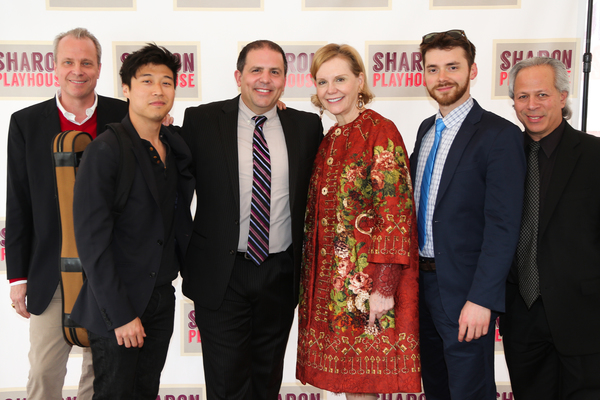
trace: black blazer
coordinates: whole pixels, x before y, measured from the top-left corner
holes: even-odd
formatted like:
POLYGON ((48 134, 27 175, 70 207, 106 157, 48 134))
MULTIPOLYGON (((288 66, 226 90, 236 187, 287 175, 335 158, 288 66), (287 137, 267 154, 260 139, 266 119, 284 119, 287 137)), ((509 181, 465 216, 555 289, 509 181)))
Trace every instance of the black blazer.
MULTIPOLYGON (((141 316, 146 308, 155 285, 161 262, 165 232, 155 177, 148 152, 127 116, 122 122, 133 143, 132 149, 136 162, 136 169, 129 197, 121 215, 117 218, 112 214, 120 154, 119 143, 113 131, 107 130, 86 148, 79 169, 75 185, 73 212, 76 241, 79 254, 87 279, 84 283, 71 314, 73 320, 94 333, 114 338, 113 330, 141 316)), ((188 244, 192 226, 190 207, 194 186, 194 180, 191 174, 191 153, 180 136, 162 126, 161 132, 166 138, 176 159, 176 167, 179 173, 177 192, 177 205, 174 224, 176 247, 182 260, 188 244)))
MULTIPOLYGON (((523 151, 523 136, 517 126, 494 114, 483 110, 475 100, 473 107, 462 124, 452 144, 443 168, 433 216, 433 235, 438 284, 445 312, 451 319, 458 321, 461 310, 467 300, 494 311, 504 311, 506 278, 510 269, 519 234, 526 168, 526 163, 523 151)), ((414 183, 422 139, 435 122, 435 115, 422 123, 418 132, 414 152, 410 157, 411 173, 414 183)))
MULTIPOLYGON (((556 158, 544 206, 540 214, 538 240, 538 263, 542 298, 553 341, 559 352, 566 355, 582 355, 600 352, 600 341, 597 336, 600 329, 599 311, 600 307, 600 173, 600 138, 575 130, 566 122, 563 136, 557 148, 556 158)), ((519 294, 517 287, 517 266, 513 265, 509 281, 516 284, 508 287, 507 302, 513 301, 519 294)))
MULTIPOLYGON (((6 237, 7 279, 27 278, 27 310, 36 315, 43 313, 50 302, 60 279, 60 223, 55 192, 55 182, 52 155, 52 141, 55 135, 61 131, 56 99, 52 98, 14 113, 11 118, 8 139, 6 237)), ((97 132, 102 132, 107 123, 120 121, 127 113, 127 103, 120 100, 98 96, 97 115, 97 132)))
MULTIPOLYGON (((234 99, 188 108, 185 113, 182 135, 190 147, 194 160, 194 172, 196 179, 197 205, 192 236, 183 271, 183 293, 194 301, 209 309, 217 309, 221 305, 231 274, 237 251, 239 235, 239 183, 237 133, 239 96, 234 99)), ((288 109, 278 111, 284 133, 288 152, 289 171, 290 203, 295 274, 294 287, 288 288, 297 300, 303 238, 303 229, 308 187, 314 158, 323 135, 323 127, 317 114, 288 109)))

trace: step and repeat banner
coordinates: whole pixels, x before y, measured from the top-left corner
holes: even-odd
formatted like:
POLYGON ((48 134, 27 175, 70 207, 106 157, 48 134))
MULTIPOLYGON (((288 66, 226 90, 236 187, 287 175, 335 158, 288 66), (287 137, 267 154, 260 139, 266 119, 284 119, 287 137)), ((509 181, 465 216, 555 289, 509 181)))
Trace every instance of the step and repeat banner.
MULTIPOLYGON (((587 0, 553 1, 550 8, 548 0, 175 0, 41 0, 19 1, 1 0, 2 21, 0 28, 0 281, 5 280, 6 148, 9 119, 13 112, 54 96, 58 87, 54 71, 52 41, 57 34, 79 26, 88 28, 100 41, 103 49, 101 73, 96 90, 99 94, 123 98, 118 71, 125 57, 149 41, 164 46, 181 58, 182 66, 178 79, 177 98, 171 114, 180 125, 186 107, 233 97, 238 93, 234 75, 238 52, 244 44, 257 39, 270 39, 283 46, 289 67, 283 99, 289 107, 318 112, 308 99, 315 91, 309 70, 315 50, 330 42, 351 44, 361 53, 367 70, 367 79, 376 97, 371 107, 397 124, 409 151, 413 148, 417 129, 421 121, 437 112, 436 103, 429 98, 424 86, 423 65, 418 47, 423 34, 461 28, 477 48, 478 75, 471 85, 472 96, 484 107, 518 124, 508 93, 508 78, 511 67, 520 60, 540 55, 560 59, 570 72, 573 112, 572 126, 580 127, 579 116, 587 0)), ((196 326, 193 304, 181 294, 181 281, 175 283, 178 299, 174 334, 162 378, 159 400, 203 400, 205 396, 201 342, 196 326)), ((28 371, 29 323, 11 310, 8 284, 0 283, 0 400, 24 400, 28 371)), ((317 400, 334 398, 330 393, 298 383, 295 378, 297 327, 294 323, 287 351, 283 385, 280 396, 281 400, 317 400)), ((499 399, 513 399, 500 338, 496 331, 496 373, 499 399)), ((75 349, 70 356, 63 397, 74 400, 81 367, 81 351, 75 349)), ((381 394, 380 400, 425 400, 423 393, 381 394)), ((594 109, 600 84, 600 72, 592 70, 590 109, 594 109)), ((600 130, 600 113, 590 113, 587 130, 597 134, 600 130)), ((326 113, 322 120, 326 129, 335 123, 334 118, 326 113)), ((594 45, 600 35, 595 24, 593 32, 594 45)))

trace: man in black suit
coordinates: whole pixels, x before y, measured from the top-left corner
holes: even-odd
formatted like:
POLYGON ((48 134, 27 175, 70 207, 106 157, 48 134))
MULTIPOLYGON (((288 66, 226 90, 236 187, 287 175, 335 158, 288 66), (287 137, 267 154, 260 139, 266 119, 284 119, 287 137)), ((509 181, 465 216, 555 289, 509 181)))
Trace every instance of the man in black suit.
MULTIPOLYGON (((27 386, 27 398, 33 400, 61 400, 67 360, 71 347, 64 339, 62 328, 62 302, 59 284, 60 240, 60 223, 55 195, 54 172, 51 150, 52 140, 57 133, 70 129, 86 131, 95 136, 104 129, 105 124, 121 120, 127 112, 126 102, 97 95, 94 91, 101 67, 101 48, 97 39, 86 29, 78 28, 56 36, 54 43, 55 74, 60 85, 56 97, 16 112, 11 117, 8 140, 6 244, 7 276, 11 285, 11 300, 17 313, 30 320, 30 371, 27 386)), ((84 348, 82 374, 77 397, 82 400, 91 400, 93 372, 91 365, 91 352, 84 348)))
POLYGON ((537 57, 518 62, 510 72, 510 93, 517 116, 525 128, 525 147, 529 162, 520 238, 515 259, 507 284, 506 313, 501 319, 500 325, 504 338, 504 350, 515 399, 600 399, 600 341, 597 336, 600 329, 600 251, 600 139, 573 129, 566 121, 571 115, 568 99, 569 89, 569 75, 563 63, 552 58, 537 57))
POLYGON ((475 47, 460 29, 425 35, 420 47, 424 64, 424 77, 429 94, 438 102, 439 112, 421 123, 410 165, 414 184, 418 216, 420 267, 420 338, 423 386, 428 400, 490 400, 496 398, 494 367, 494 339, 493 330, 497 314, 505 309, 505 285, 518 237, 526 162, 522 153, 522 136, 517 126, 481 107, 470 95, 470 81, 476 78, 475 47))
POLYGON ((177 278, 192 228, 190 205, 194 189, 194 180, 191 174, 191 154, 182 138, 160 124, 173 105, 178 70, 181 65, 179 59, 164 48, 148 45, 126 57, 120 71, 124 96, 129 99, 129 112, 120 125, 131 140, 130 146, 120 146, 116 133, 108 129, 86 148, 79 168, 74 190, 73 211, 76 243, 86 278, 72 312, 72 318, 88 330, 94 365, 94 400, 127 399, 157 399, 160 379, 173 329, 175 298, 172 281, 177 278), (119 169, 129 165, 120 161, 122 152, 135 159, 134 174, 126 205, 119 216, 113 212, 120 176, 126 176, 119 169))
POLYGON ((277 110, 276 103, 284 90, 287 65, 285 55, 280 46, 270 41, 263 40, 249 43, 240 53, 235 76, 242 95, 232 99, 186 109, 182 133, 191 150, 195 165, 197 205, 192 236, 183 273, 183 293, 194 301, 198 327, 202 338, 204 366, 208 399, 276 399, 281 385, 284 353, 298 298, 298 285, 307 190, 313 161, 323 133, 322 124, 316 115, 291 109, 277 110), (256 222, 256 204, 252 199, 259 184, 252 184, 261 172, 253 170, 253 163, 258 163, 259 154, 253 155, 253 141, 266 140, 270 169, 270 207, 265 206, 268 222, 256 222), (266 226, 266 236, 256 242, 255 233, 266 226), (257 122, 265 119, 254 116, 266 116, 266 123, 257 122), (264 252, 262 257, 256 256, 257 250, 264 252))

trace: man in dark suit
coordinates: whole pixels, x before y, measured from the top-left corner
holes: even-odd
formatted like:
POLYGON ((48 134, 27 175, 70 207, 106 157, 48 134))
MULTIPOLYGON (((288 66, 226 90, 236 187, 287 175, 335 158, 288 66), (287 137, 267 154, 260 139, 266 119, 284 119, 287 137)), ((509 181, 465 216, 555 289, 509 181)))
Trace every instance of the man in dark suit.
POLYGON ((411 164, 418 215, 420 259, 420 330, 422 373, 425 392, 428 400, 451 399, 491 400, 496 398, 494 367, 494 340, 493 329, 497 313, 504 310, 505 283, 518 238, 525 169, 521 135, 517 126, 483 109, 470 95, 470 81, 476 77, 475 47, 460 30, 425 35, 421 44, 425 81, 428 92, 439 105, 439 112, 422 123, 419 129, 411 164))
POLYGON ((277 110, 276 103, 284 90, 287 62, 282 48, 271 41, 262 40, 247 44, 240 53, 235 76, 242 95, 232 99, 186 109, 182 134, 190 147, 195 165, 197 205, 192 236, 183 273, 183 293, 194 301, 198 327, 202 338, 204 366, 208 399, 277 399, 282 377, 284 353, 298 298, 298 284, 307 192, 313 160, 322 137, 322 124, 316 115, 291 109, 277 110), (262 197, 270 197, 270 202, 255 202, 262 197), (269 180, 271 185, 260 182, 259 178, 269 180), (261 174, 269 169, 269 178, 261 174))
MULTIPOLYGON (((94 90, 100 73, 101 48, 97 39, 87 29, 77 28, 56 36, 54 43, 55 74, 60 85, 56 97, 16 112, 11 117, 8 139, 6 246, 7 276, 11 285, 11 300, 17 313, 30 320, 30 371, 27 386, 27 398, 33 400, 62 400, 62 391, 70 345, 64 340, 62 328, 62 302, 59 284, 60 240, 60 223, 55 195, 55 183, 51 147, 54 136, 61 131, 72 129, 89 132, 93 136, 102 131, 107 123, 121 120, 127 112, 126 102, 97 95, 94 90)), ((82 374, 77 398, 83 400, 91 400, 93 372, 91 365, 91 352, 84 348, 82 374)))
POLYGON ((572 115, 568 100, 570 86, 568 73, 563 63, 552 58, 537 57, 518 62, 510 72, 510 96, 513 100, 517 117, 525 127, 525 150, 529 161, 521 233, 514 264, 511 269, 507 286, 506 313, 501 319, 505 353, 515 399, 600 399, 600 321, 598 317, 600 308, 600 177, 599 173, 600 139, 573 129, 566 121, 572 115))
POLYGON ((74 191, 73 212, 76 243, 86 278, 72 312, 72 318, 88 330, 94 365, 94 400, 109 399, 155 399, 158 394, 160 379, 173 329, 175 299, 172 281, 177 278, 192 228, 190 205, 194 188, 194 180, 191 174, 191 154, 182 138, 160 124, 173 105, 178 70, 181 65, 179 59, 164 48, 148 45, 126 57, 120 71, 124 96, 129 99, 129 112, 121 124, 131 141, 131 146, 119 146, 119 140, 113 130, 107 130, 86 148, 79 169, 74 191), (120 162, 122 150, 135 159, 134 174, 126 205, 120 215, 115 215, 114 207, 119 178, 127 174, 118 170, 129 164, 120 162))

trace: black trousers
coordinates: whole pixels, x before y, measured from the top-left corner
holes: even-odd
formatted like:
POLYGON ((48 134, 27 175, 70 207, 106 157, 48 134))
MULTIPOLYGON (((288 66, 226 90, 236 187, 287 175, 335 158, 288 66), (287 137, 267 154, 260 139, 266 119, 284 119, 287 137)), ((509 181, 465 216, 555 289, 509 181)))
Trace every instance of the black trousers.
POLYGON ((270 256, 260 267, 238 254, 223 303, 218 310, 204 309, 201 304, 195 303, 196 320, 201 336, 207 397, 208 400, 225 400, 246 399, 276 400, 280 389, 283 371, 283 362, 290 329, 293 321, 296 300, 293 295, 293 260, 288 251, 270 256))
POLYGON ((143 346, 139 348, 119 346, 114 334, 109 338, 89 332, 95 378, 93 400, 156 400, 159 391, 160 377, 166 358, 170 340, 173 332, 173 326, 175 306, 174 288, 170 283, 154 289, 148 305, 141 319, 146 335, 143 346))
MULTIPOLYGON (((542 298, 539 298, 528 310, 515 284, 508 284, 506 314, 501 316, 500 324, 503 337, 504 351, 510 377, 513 394, 516 400, 542 399, 547 400, 600 400, 600 354, 569 356, 561 354, 556 349, 548 323, 542 298)), ((593 316, 577 315, 573 309, 573 318, 593 318, 593 316)), ((572 340, 578 340, 575 336, 572 340)))

